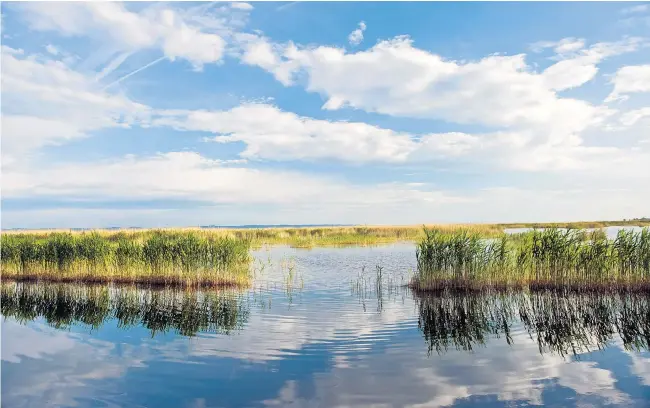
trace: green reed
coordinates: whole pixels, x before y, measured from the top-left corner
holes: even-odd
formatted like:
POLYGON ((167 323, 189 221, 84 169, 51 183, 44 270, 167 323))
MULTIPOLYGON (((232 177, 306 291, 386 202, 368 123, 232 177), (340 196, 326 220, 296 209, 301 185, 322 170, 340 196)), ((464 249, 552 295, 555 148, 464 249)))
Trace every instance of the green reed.
POLYGON ((126 234, 105 235, 94 232, 78 234, 66 233, 54 233, 40 236, 32 234, 3 234, 1 244, 2 278, 22 280, 36 279, 55 281, 78 281, 175 284, 191 285, 238 284, 248 283, 249 277, 248 272, 250 241, 228 237, 215 237, 202 235, 191 231, 179 232, 155 231, 144 237, 126 234))
POLYGON ((84 324, 96 329, 102 326, 111 319, 115 319, 119 328, 127 328, 141 325, 149 330, 152 336, 158 333, 173 331, 186 336, 192 336, 200 332, 213 332, 225 334, 241 329, 248 319, 249 313, 248 303, 234 291, 202 291, 171 289, 160 290, 129 287, 110 287, 102 285, 77 285, 50 283, 29 283, 3 282, 0 291, 0 308, 3 316, 13 318, 20 322, 26 322, 41 317, 50 325, 57 328, 68 328, 74 324, 84 324))
POLYGON ((650 281, 650 231, 647 227, 639 232, 622 229, 614 240, 607 239, 603 231, 567 230, 552 228, 511 235, 504 235, 495 239, 486 239, 478 234, 466 231, 449 234, 425 229, 425 237, 417 244, 416 253, 418 271, 412 282, 413 287, 424 290, 433 290, 451 287, 470 289, 492 286, 519 286, 540 287, 573 285, 580 287, 586 286, 647 285, 650 281))

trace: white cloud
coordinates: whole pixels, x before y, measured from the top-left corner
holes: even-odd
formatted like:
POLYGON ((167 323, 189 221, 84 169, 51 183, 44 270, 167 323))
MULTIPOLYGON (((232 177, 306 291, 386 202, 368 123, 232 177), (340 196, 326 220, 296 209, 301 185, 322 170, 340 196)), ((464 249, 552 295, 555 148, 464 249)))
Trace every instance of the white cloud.
POLYGON ((14 115, 2 115, 2 144, 3 154, 14 154, 18 152, 22 153, 42 146, 63 143, 67 141, 85 136, 82 130, 73 123, 57 121, 56 119, 46 119, 32 116, 14 115))
POLYGON ((632 7, 627 7, 621 10, 621 14, 630 14, 643 13, 649 11, 650 11, 650 5, 646 4, 640 4, 642 5, 630 6, 632 7))
POLYGON ((564 38, 558 41, 543 41, 537 42, 531 45, 531 49, 535 52, 541 52, 545 49, 549 48, 553 48, 557 54, 563 54, 575 52, 583 49, 586 44, 585 39, 569 37, 568 38, 564 38))
MULTIPOLYGON (((617 162, 627 155, 645 157, 645 153, 634 153, 620 148, 586 145, 583 134, 601 131, 623 113, 604 106, 596 106, 584 100, 559 96, 556 92, 581 86, 594 78, 598 71, 597 64, 610 57, 635 51, 648 45, 640 38, 626 38, 620 41, 595 43, 586 48, 584 40, 571 38, 541 44, 555 50, 557 62, 538 74, 525 62, 525 55, 491 55, 474 62, 450 61, 438 55, 416 48, 408 37, 399 37, 379 43, 369 50, 350 53, 343 49, 328 46, 304 47, 289 43, 281 46, 263 37, 249 36, 246 40, 242 60, 246 63, 259 66, 272 73, 283 84, 290 85, 300 81, 296 74, 306 73, 306 90, 323 94, 327 99, 323 109, 336 110, 346 106, 389 115, 443 120, 459 124, 477 124, 498 129, 494 132, 471 135, 455 132, 438 135, 409 135, 412 143, 402 143, 403 151, 409 159, 428 157, 461 157, 472 163, 500 162, 500 166, 520 170, 567 170, 596 169, 601 161, 613 160, 617 162)), ((228 137, 260 146, 253 150, 257 156, 264 157, 261 138, 247 133, 245 138, 235 134, 228 137)))
POLYGON ((353 31, 349 34, 348 39, 349 43, 354 46, 358 45, 363 41, 364 37, 364 31, 366 30, 366 26, 365 22, 361 21, 358 25, 358 28, 353 31))
POLYGON ((650 107, 647 107, 629 111, 623 114, 620 119, 621 123, 626 126, 632 126, 645 118, 650 118, 650 107))
POLYGON ((588 48, 584 48, 584 40, 569 38, 552 44, 557 55, 555 59, 561 60, 544 70, 542 74, 548 88, 553 90, 560 91, 578 87, 592 80, 598 72, 597 64, 601 63, 604 59, 614 56, 635 51, 647 45, 640 38, 630 38, 617 42, 609 42, 597 43, 588 48))
MULTIPOLYGON (((590 44, 583 38, 567 38, 533 44, 534 51, 552 50, 552 65, 540 72, 527 61, 526 55, 490 55, 471 61, 456 61, 419 48, 406 36, 383 41, 366 50, 353 52, 343 48, 276 43, 258 34, 242 33, 250 8, 246 3, 206 4, 186 10, 157 5, 138 10, 116 3, 68 3, 57 5, 16 4, 33 29, 52 31, 65 35, 89 37, 110 49, 111 62, 91 73, 73 64, 73 56, 50 44, 41 55, 6 47, 2 48, 2 126, 3 192, 14 198, 32 197, 35 193, 50 196, 141 198, 163 199, 176 198, 199 200, 217 204, 274 203, 281 205, 344 202, 348 205, 368 205, 367 196, 384 203, 404 202, 405 197, 421 204, 421 216, 430 203, 444 201, 445 194, 420 190, 423 186, 386 183, 360 188, 341 179, 287 172, 261 171, 211 160, 196 153, 163 153, 158 156, 115 158, 92 166, 84 164, 62 166, 47 164, 33 170, 27 163, 40 148, 87 137, 102 129, 147 126, 171 127, 177 130, 210 132, 212 142, 245 144, 241 157, 253 161, 338 160, 356 165, 377 162, 430 169, 444 167, 450 174, 498 170, 535 171, 542 177, 569 174, 584 181, 588 196, 583 200, 567 193, 565 212, 575 214, 573 206, 601 196, 595 187, 599 178, 625 189, 648 173, 647 107, 619 110, 560 93, 592 81, 599 73, 599 64, 609 57, 639 50, 646 42, 636 38, 590 44), (248 103, 227 110, 160 110, 135 102, 113 85, 137 71, 100 83, 135 53, 145 49, 162 51, 163 58, 188 60, 198 70, 203 64, 220 62, 226 53, 249 65, 261 67, 286 86, 300 84, 325 98, 323 110, 337 110, 346 107, 392 116, 444 121, 451 131, 415 133, 397 130, 357 121, 334 121, 297 115, 274 106, 248 103), (162 173, 171 185, 153 187, 162 173), (50 182, 54 174, 71 183, 50 182), (263 194, 249 191, 264 183, 263 194), (179 180, 169 169, 175 169, 185 177, 179 180), (109 180, 114 171, 122 185, 109 180), (478 125, 473 131, 463 131, 468 124, 478 125), (286 184, 290 184, 315 186, 300 189, 286 184)), ((648 65, 622 67, 613 78, 614 89, 608 100, 626 97, 629 93, 649 91, 648 65)), ((362 41, 366 23, 361 22, 349 40, 354 44, 362 41)), ((484 192, 462 195, 493 203, 484 192)), ((636 210, 638 204, 633 196, 627 209, 636 210)), ((544 198, 522 195, 519 200, 544 198)))
POLYGON ((610 95, 606 98, 605 102, 609 102, 617 100, 623 100, 628 98, 627 94, 631 93, 650 92, 650 65, 639 65, 635 66, 624 66, 617 71, 612 80, 614 88, 610 95))
POLYGON ((414 134, 386 129, 360 122, 335 122, 304 117, 288 112, 284 112, 274 106, 262 104, 246 104, 226 111, 170 111, 158 112, 158 116, 151 122, 153 126, 171 127, 178 130, 211 132, 218 135, 208 140, 221 143, 242 142, 247 145, 241 156, 248 159, 293 160, 338 160, 354 163, 376 162, 395 163, 423 163, 441 160, 458 161, 486 168, 502 168, 523 171, 540 171, 547 172, 584 170, 594 172, 611 166, 602 166, 600 162, 617 163, 626 156, 629 166, 632 153, 620 148, 584 146, 578 137, 569 137, 545 143, 535 142, 535 133, 525 131, 470 134, 455 132, 432 134, 414 134))
POLYGON ((236 35, 237 41, 241 49, 239 57, 243 63, 254 66, 258 66, 272 73, 277 80, 287 87, 293 83, 293 76, 296 70, 300 69, 300 65, 299 61, 294 61, 288 58, 297 51, 296 47, 290 42, 286 47, 271 42, 267 38, 252 34, 241 33, 236 35))
POLYGON ((223 143, 240 141, 246 143, 246 148, 241 155, 246 158, 268 158, 276 160, 337 159, 352 162, 380 161, 389 162, 401 162, 406 160, 408 155, 417 148, 417 144, 409 134, 392 131, 363 123, 335 122, 302 117, 290 112, 284 112, 273 106, 260 104, 247 104, 225 111, 197 111, 161 113, 163 118, 153 120, 153 125, 173 127, 180 130, 206 131, 218 134, 212 141, 223 143))
MULTIPOLYGON (((476 123, 490 126, 526 128, 541 128, 546 136, 561 131, 563 135, 574 133, 602 120, 606 111, 581 100, 559 97, 550 89, 543 76, 532 72, 523 54, 511 56, 488 56, 476 62, 459 63, 414 47, 410 39, 399 37, 394 39, 380 42, 369 50, 352 53, 333 47, 298 48, 291 43, 276 52, 274 58, 265 58, 266 65, 257 64, 279 76, 277 72, 282 72, 283 84, 291 83, 293 74, 303 70, 308 76, 307 90, 320 93, 328 99, 323 109, 336 110, 346 106, 396 116, 434 118, 460 123, 476 123)), ((268 44, 265 50, 273 52, 278 46, 268 44)), ((259 39, 258 43, 264 44, 265 39, 259 39)))
POLYGON ((149 112, 149 107, 132 101, 122 94, 102 91, 101 86, 91 77, 73 70, 62 61, 35 55, 26 55, 20 50, 2 47, 2 157, 10 162, 12 158, 29 152, 42 146, 62 143, 83 136, 92 131, 105 128, 118 127, 127 127, 145 120, 149 112))
MULTIPOLYGON (((143 49, 159 49, 171 60, 179 58, 189 61, 198 70, 205 64, 219 62, 224 54, 226 41, 223 37, 228 34, 231 29, 229 22, 222 16, 223 10, 218 9, 221 14, 217 16, 211 16, 204 5, 188 10, 174 10, 157 6, 148 7, 139 12, 132 12, 119 3, 86 2, 88 3, 67 3, 35 5, 30 3, 19 6, 32 29, 44 31, 56 31, 67 36, 89 36, 123 52, 133 52, 143 49)), ((242 11, 250 10, 243 3, 237 3, 234 9, 242 11)))
POLYGON ((220 161, 210 160, 192 152, 173 152, 151 157, 139 158, 131 156, 97 163, 78 163, 3 171, 3 198, 33 197, 66 197, 85 200, 118 199, 186 199, 225 204, 270 204, 325 203, 332 205, 368 205, 381 203, 387 205, 414 200, 431 203, 463 200, 437 191, 427 192, 396 184, 365 186, 351 185, 346 182, 323 176, 313 176, 289 171, 265 171, 247 168, 226 166, 220 161))
POLYGON ((621 24, 628 27, 639 26, 650 26, 650 5, 646 4, 643 4, 625 8, 621 10, 621 14, 626 17, 618 21, 621 24))
POLYGON ((59 52, 58 48, 51 44, 49 44, 45 47, 47 52, 55 56, 59 54, 59 52))
POLYGON ((232 4, 231 2, 231 7, 236 9, 245 10, 252 10, 253 8, 254 7, 250 4, 245 2, 233 2, 232 4))

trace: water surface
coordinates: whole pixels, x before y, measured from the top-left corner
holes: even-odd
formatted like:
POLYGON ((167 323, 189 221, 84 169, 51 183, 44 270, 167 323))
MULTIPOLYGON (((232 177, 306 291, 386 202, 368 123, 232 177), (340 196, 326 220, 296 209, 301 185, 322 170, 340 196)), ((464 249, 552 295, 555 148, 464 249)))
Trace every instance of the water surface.
POLYGON ((410 243, 377 247, 297 249, 278 247, 256 251, 256 277, 253 289, 203 292, 54 285, 3 285, 2 297, 2 406, 183 407, 250 407, 271 406, 322 407, 553 406, 647 406, 650 399, 650 300, 643 295, 571 296, 535 294, 416 297, 402 286, 415 266, 414 246, 410 243))

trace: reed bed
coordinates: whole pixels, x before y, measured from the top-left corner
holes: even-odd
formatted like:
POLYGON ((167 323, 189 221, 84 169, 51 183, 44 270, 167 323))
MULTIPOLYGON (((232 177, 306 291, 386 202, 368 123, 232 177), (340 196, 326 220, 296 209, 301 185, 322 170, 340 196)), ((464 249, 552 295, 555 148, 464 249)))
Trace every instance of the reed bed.
MULTIPOLYGON (((132 240, 140 241, 147 240, 151 235, 159 233, 189 233, 208 239, 226 238, 249 241, 251 245, 257 247, 265 245, 286 245, 303 248, 322 246, 372 245, 402 241, 417 241, 424 237, 422 226, 366 226, 332 227, 267 228, 189 228, 147 229, 100 230, 91 231, 112 241, 120 237, 127 237, 132 240)), ((450 225, 431 225, 426 228, 443 232, 454 232, 464 230, 469 230, 487 237, 493 237, 502 234, 502 228, 492 225, 448 224, 450 225)), ((39 238, 45 238, 53 234, 65 232, 74 235, 88 234, 90 231, 35 230, 26 232, 4 231, 3 235, 29 234, 39 238)))
MULTIPOLYGON (((426 236, 421 225, 391 226, 359 225, 355 226, 294 227, 237 228, 225 228, 197 227, 154 229, 98 229, 90 231, 69 230, 15 230, 3 231, 2 235, 28 234, 41 238, 57 233, 67 232, 75 235, 93 232, 111 239, 120 236, 126 236, 136 240, 145 240, 152 235, 160 232, 173 233, 189 233, 208 238, 229 238, 247 240, 255 247, 266 245, 286 245, 303 248, 323 246, 373 245, 403 241, 419 242, 426 236)), ((428 230, 451 234, 467 231, 485 238, 492 238, 501 236, 506 228, 563 228, 572 229, 601 228, 609 226, 650 226, 650 220, 643 219, 633 220, 576 222, 544 223, 480 224, 438 224, 424 225, 428 230)))
POLYGON ((518 340, 511 335, 522 325, 529 337, 537 342, 540 354, 550 353, 562 356, 573 355, 604 348, 618 336, 627 350, 650 350, 650 297, 646 294, 623 292, 615 292, 604 294, 571 293, 560 291, 526 292, 518 291, 509 293, 499 292, 488 292, 457 294, 449 293, 420 296, 416 298, 419 312, 419 327, 428 346, 429 353, 435 350, 439 355, 451 348, 469 351, 486 344, 489 339, 502 338, 511 345, 518 340))
POLYGON ((168 288, 161 290, 154 288, 137 288, 132 286, 80 285, 53 283, 29 283, 3 282, 0 291, 1 302, 0 307, 3 316, 13 318, 22 323, 42 317, 49 325, 58 328, 68 328, 75 324, 84 324, 96 329, 102 326, 111 320, 115 320, 119 328, 142 326, 149 330, 152 336, 156 334, 171 331, 187 336, 192 336, 200 332, 209 332, 227 334, 243 328, 250 314, 248 302, 240 293, 230 290, 202 291, 168 288))
POLYGON ((552 228, 543 230, 533 230, 525 233, 502 236, 496 239, 485 239, 480 235, 467 231, 449 234, 425 229, 425 238, 420 241, 416 250, 418 270, 411 283, 411 287, 418 290, 445 290, 449 289, 478 290, 487 287, 525 287, 533 289, 568 288, 583 290, 629 287, 650 291, 650 231, 647 227, 640 231, 620 230, 615 240, 608 239, 602 230, 589 231, 581 230, 563 230, 552 228))
POLYGON ((249 283, 250 241, 228 237, 210 237, 190 232, 152 231, 146 235, 119 233, 108 235, 95 232, 74 234, 70 233, 32 234, 3 234, 1 245, 2 268, 1 275, 3 279, 69 282, 109 282, 191 286, 244 285, 249 283))

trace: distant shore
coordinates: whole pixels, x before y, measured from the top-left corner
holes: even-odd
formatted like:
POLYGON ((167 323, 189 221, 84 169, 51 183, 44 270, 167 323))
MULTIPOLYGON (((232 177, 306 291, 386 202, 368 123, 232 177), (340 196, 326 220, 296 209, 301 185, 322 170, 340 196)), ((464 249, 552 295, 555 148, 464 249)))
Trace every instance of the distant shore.
POLYGON ((86 229, 15 229, 3 230, 1 234, 27 234, 42 238, 53 233, 87 234, 93 232, 106 236, 118 235, 133 238, 148 236, 156 231, 173 232, 195 232, 203 236, 218 237, 231 237, 248 240, 253 246, 268 245, 288 245, 294 247, 304 247, 350 245, 369 245, 405 241, 415 242, 424 238, 423 227, 444 232, 471 231, 487 238, 501 236, 507 229, 524 228, 543 228, 594 229, 615 226, 650 226, 650 218, 628 220, 533 223, 451 224, 384 225, 365 225, 337 226, 333 225, 277 226, 256 225, 236 226, 231 227, 213 226, 146 228, 108 228, 86 229))

